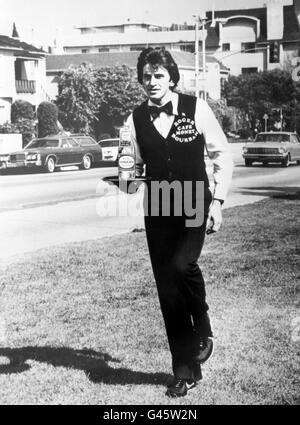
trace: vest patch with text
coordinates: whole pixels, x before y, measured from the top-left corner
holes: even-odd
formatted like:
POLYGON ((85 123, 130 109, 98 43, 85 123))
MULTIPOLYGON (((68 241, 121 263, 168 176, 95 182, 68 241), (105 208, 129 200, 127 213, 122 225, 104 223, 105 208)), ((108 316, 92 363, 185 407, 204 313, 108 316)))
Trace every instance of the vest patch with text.
POLYGON ((195 126, 195 121, 192 119, 185 116, 185 114, 183 114, 180 116, 175 120, 173 126, 174 124, 175 131, 171 134, 171 138, 178 142, 182 143, 186 143, 191 142, 195 140, 199 134, 195 126))

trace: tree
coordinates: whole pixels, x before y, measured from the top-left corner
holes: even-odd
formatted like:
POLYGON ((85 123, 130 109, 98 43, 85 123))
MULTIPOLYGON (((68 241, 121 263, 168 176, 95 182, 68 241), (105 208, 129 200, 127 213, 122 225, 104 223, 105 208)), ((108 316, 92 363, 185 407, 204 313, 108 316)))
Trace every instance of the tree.
POLYGON ((38 137, 44 137, 57 134, 59 132, 57 124, 58 120, 58 110, 55 104, 48 102, 42 102, 38 107, 37 111, 38 123, 38 137))
POLYGON ((124 121, 133 110, 138 105, 146 98, 143 90, 137 80, 136 70, 124 65, 122 66, 116 66, 112 68, 99 68, 96 72, 96 79, 98 96, 97 99, 97 115, 100 126, 103 122, 107 125, 102 127, 102 131, 114 133, 116 128, 122 125, 124 121))
POLYGON ((227 100, 229 106, 233 106, 239 108, 246 114, 250 129, 253 131, 260 125, 263 129, 263 116, 267 113, 269 117, 269 129, 274 127, 275 121, 278 118, 272 114, 273 109, 282 108, 285 122, 286 122, 286 130, 294 130, 294 122, 299 123, 299 118, 297 104, 300 100, 300 89, 299 83, 293 81, 291 73, 284 70, 277 69, 275 70, 237 76, 232 76, 225 82, 222 94, 227 100))
POLYGON ((84 63, 77 67, 72 66, 63 74, 59 80, 58 89, 59 93, 55 103, 59 109, 59 120, 66 130, 77 133, 92 133, 97 110, 96 107, 97 102, 96 101, 98 95, 97 90, 95 71, 91 65, 90 65, 84 63))
POLYGON ((33 120, 34 118, 34 112, 33 105, 30 103, 26 101, 22 100, 17 100, 11 104, 11 121, 12 123, 16 123, 19 119, 26 119, 33 120))
POLYGON ((101 68, 93 68, 91 65, 83 63, 78 67, 70 67, 61 77, 59 81, 59 92, 56 103, 59 109, 59 119, 65 129, 74 132, 85 132, 92 133, 97 137, 101 134, 106 133, 112 135, 116 132, 116 128, 122 125, 124 121, 136 106, 144 100, 145 96, 143 90, 137 81, 136 71, 124 65, 120 66, 101 68))

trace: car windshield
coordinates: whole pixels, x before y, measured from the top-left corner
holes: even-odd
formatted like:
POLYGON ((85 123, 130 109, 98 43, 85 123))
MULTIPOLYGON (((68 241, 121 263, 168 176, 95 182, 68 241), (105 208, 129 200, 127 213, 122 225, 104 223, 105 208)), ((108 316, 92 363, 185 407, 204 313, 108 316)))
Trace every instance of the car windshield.
POLYGON ((103 147, 118 147, 119 145, 119 139, 111 139, 107 140, 104 140, 100 141, 100 146, 103 147))
POLYGON ((55 139, 35 139, 26 146, 26 149, 46 148, 55 148, 59 146, 59 140, 55 139))
POLYGON ((287 134, 273 133, 275 134, 258 134, 255 140, 255 142, 285 142, 290 141, 290 136, 287 134))

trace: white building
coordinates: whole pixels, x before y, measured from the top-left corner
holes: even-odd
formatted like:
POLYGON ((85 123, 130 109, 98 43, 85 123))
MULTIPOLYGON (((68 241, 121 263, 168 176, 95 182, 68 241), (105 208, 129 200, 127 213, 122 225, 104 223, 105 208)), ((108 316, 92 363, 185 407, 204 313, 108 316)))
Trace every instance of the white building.
POLYGON ((22 42, 17 38, 12 38, 4 35, 0 35, 0 124, 10 120, 10 114, 11 104, 18 99, 29 101, 35 108, 44 100, 49 100, 46 93, 46 67, 45 52, 29 44, 22 42))
MULTIPOLYGON (((265 6, 257 8, 250 8, 211 11, 207 13, 207 27, 206 48, 207 56, 214 56, 230 69, 231 74, 236 75, 243 73, 270 70, 282 66, 294 56, 299 56, 300 34, 300 0, 291 0, 288 6, 286 0, 266 0, 265 6), (226 21, 221 24, 219 20, 226 21)), ((148 46, 155 47, 164 46, 170 50, 194 52, 195 48, 195 33, 194 26, 188 25, 173 25, 169 27, 164 27, 141 22, 133 22, 129 21, 123 24, 113 24, 78 27, 80 34, 76 37, 65 41, 61 47, 57 46, 57 53, 64 51, 67 54, 89 54, 107 52, 116 52, 139 51, 148 46)), ((201 39, 199 45, 201 51, 201 39)))
MULTIPOLYGON (((283 0, 267 0, 264 7, 252 9, 240 9, 219 11, 215 11, 214 18, 225 20, 224 24, 217 24, 215 28, 210 27, 208 32, 207 47, 207 52, 214 56, 230 69, 230 74, 237 75, 244 73, 271 70, 275 68, 282 67, 291 62, 292 57, 300 56, 300 0, 294 0, 292 5, 284 5, 283 0)), ((212 11, 207 14, 208 20, 213 18, 212 11)))
POLYGON ((80 32, 77 37, 73 37, 66 40, 63 45, 63 51, 68 54, 84 53, 113 52, 140 51, 148 46, 155 47, 164 46, 168 49, 175 50, 191 51, 194 49, 195 37, 194 27, 186 25, 175 25, 171 27, 164 27, 142 22, 132 22, 129 20, 123 24, 114 24, 98 25, 87 27, 77 27, 80 32))

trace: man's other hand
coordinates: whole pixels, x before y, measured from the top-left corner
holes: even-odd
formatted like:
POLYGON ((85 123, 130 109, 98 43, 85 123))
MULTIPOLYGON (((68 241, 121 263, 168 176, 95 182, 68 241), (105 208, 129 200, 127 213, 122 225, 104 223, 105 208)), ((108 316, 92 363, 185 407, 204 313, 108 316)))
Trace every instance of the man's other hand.
POLYGON ((221 209, 222 207, 221 203, 217 200, 213 200, 213 201, 210 207, 206 230, 207 234, 213 233, 217 232, 220 228, 222 223, 222 213, 221 209))

